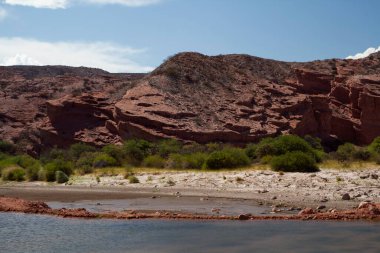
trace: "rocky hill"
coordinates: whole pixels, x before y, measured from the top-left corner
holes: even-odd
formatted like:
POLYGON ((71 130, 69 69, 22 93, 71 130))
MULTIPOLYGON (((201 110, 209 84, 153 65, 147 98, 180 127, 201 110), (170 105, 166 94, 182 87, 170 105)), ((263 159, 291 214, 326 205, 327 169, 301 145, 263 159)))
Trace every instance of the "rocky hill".
POLYGON ((150 74, 112 74, 96 69, 61 67, 0 67, 0 138, 22 143, 35 153, 42 147, 65 146, 79 140, 96 145, 120 142, 124 139, 136 137, 152 140, 163 138, 176 138, 183 141, 210 142, 224 142, 239 144, 257 141, 263 137, 289 133, 302 135, 309 134, 318 136, 328 143, 349 141, 359 144, 367 144, 375 137, 380 135, 380 52, 359 60, 346 60, 336 59, 303 63, 282 62, 245 55, 233 55, 207 56, 196 53, 181 53, 170 58, 150 74))

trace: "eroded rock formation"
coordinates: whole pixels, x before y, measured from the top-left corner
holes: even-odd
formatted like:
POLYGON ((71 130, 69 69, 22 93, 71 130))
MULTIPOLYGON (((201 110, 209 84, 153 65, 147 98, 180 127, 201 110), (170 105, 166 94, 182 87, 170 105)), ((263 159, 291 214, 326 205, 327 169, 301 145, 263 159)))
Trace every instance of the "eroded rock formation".
POLYGON ((380 53, 358 60, 342 60, 336 59, 303 63, 287 63, 244 55, 207 56, 195 53, 182 53, 171 58, 147 76, 139 74, 111 74, 97 69, 58 67, 0 67, 0 138, 18 142, 26 138, 31 149, 56 145, 65 146, 77 141, 81 141, 100 146, 109 143, 118 143, 125 139, 135 137, 153 140, 163 138, 176 138, 183 141, 210 142, 225 142, 240 144, 256 141, 264 137, 288 133, 303 135, 310 134, 321 137, 325 142, 338 141, 348 141, 360 144, 368 144, 375 137, 380 135, 380 53))

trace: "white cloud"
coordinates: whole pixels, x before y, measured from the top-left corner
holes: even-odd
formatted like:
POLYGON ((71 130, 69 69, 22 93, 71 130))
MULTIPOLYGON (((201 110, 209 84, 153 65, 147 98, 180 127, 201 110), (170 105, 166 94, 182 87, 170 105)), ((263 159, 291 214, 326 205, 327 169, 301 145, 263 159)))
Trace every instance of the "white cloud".
POLYGON ((17 5, 37 8, 60 9, 64 9, 68 7, 77 3, 92 4, 97 4, 104 5, 115 4, 127 6, 132 7, 138 7, 150 5, 158 3, 163 0, 2 0, 6 4, 13 5, 17 5))
POLYGON ((5 9, 1 8, 0 9, 0 21, 4 19, 8 16, 8 13, 5 9))
POLYGON ((4 58, 0 63, 0 64, 5 66, 20 65, 41 65, 41 63, 34 59, 24 54, 16 54, 15 56, 7 57, 4 58))
POLYGON ((69 3, 69 0, 5 0, 4 3, 11 5, 18 5, 30 7, 41 8, 58 9, 67 7, 69 3))
POLYGON ((153 70, 153 67, 141 65, 131 59, 132 56, 136 56, 144 52, 145 50, 122 46, 107 42, 96 42, 92 43, 76 42, 48 42, 22 38, 4 38, 0 37, 0 65, 53 65, 82 66, 100 68, 112 72, 148 72, 153 70))
POLYGON ((359 59, 367 57, 371 54, 378 52, 380 52, 380 46, 377 48, 369 48, 363 52, 361 53, 356 54, 352 56, 349 56, 345 59, 359 59))
POLYGON ((116 4, 123 5, 131 7, 137 7, 150 5, 159 3, 162 0, 82 0, 83 2, 97 4, 116 4))

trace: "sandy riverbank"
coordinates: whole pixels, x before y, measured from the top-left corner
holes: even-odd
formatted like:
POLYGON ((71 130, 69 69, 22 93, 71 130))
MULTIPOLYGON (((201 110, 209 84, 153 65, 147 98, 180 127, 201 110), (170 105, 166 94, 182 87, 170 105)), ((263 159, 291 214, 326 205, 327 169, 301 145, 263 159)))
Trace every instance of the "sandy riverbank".
POLYGON ((287 173, 283 174, 265 170, 261 171, 254 170, 213 172, 152 172, 136 173, 135 175, 141 183, 131 184, 122 175, 108 176, 102 176, 99 183, 94 175, 88 175, 75 177, 66 185, 54 185, 40 182, 28 183, 4 183, 0 185, 0 194, 9 197, 19 197, 31 200, 52 201, 67 201, 90 200, 153 198, 165 196, 178 198, 195 197, 191 200, 196 206, 200 199, 219 198, 246 200, 252 200, 249 205, 257 205, 300 208, 309 207, 326 206, 326 208, 341 209, 353 208, 363 201, 380 202, 380 169, 375 168, 362 170, 334 170, 324 169, 320 172, 311 174, 299 173, 287 173))

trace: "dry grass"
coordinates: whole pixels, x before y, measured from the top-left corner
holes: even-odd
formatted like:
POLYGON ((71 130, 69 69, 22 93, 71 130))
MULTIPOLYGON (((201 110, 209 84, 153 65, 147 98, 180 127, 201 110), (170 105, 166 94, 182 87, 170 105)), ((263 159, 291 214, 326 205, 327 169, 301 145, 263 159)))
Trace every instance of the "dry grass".
POLYGON ((322 163, 319 166, 322 170, 325 169, 348 170, 354 170, 373 169, 380 168, 380 166, 377 164, 373 162, 358 161, 348 162, 340 162, 336 160, 327 160, 322 163))

